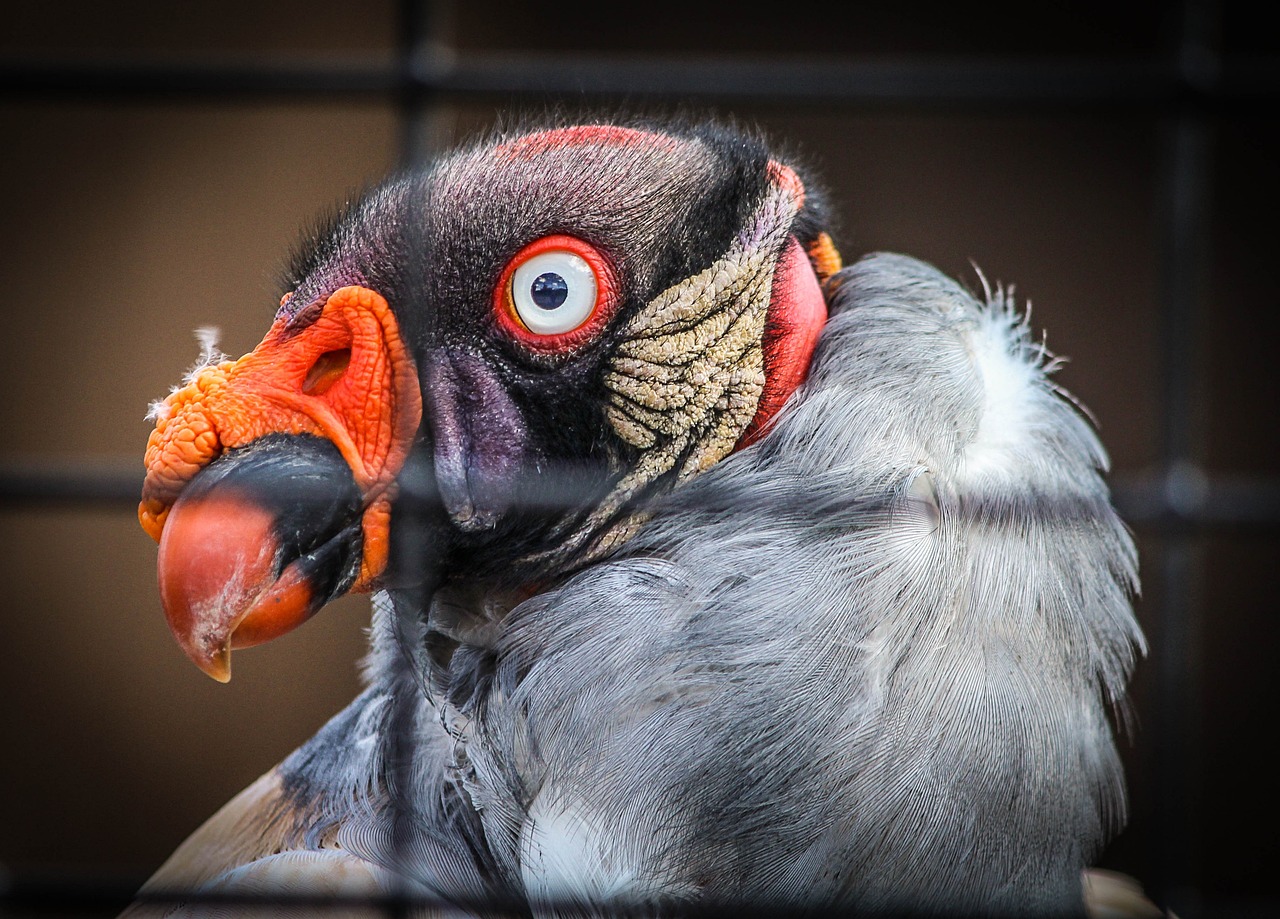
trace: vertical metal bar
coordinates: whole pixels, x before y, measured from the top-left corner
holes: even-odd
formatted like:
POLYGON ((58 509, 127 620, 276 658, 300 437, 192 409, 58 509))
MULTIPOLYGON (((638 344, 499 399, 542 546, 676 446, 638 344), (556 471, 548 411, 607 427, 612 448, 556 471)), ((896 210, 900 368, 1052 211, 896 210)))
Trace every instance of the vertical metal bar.
MULTIPOLYGON (((411 690, 418 676, 410 671, 415 660, 411 646, 415 623, 405 621, 415 609, 425 609, 426 597, 410 587, 394 605, 394 629, 401 653, 396 656, 386 750, 390 816, 388 864, 393 867, 395 888, 386 910, 387 919, 405 919, 410 913, 411 886, 408 877, 418 829, 416 822, 417 794, 412 782, 417 740, 416 694, 411 690)), ((431 99, 413 79, 415 61, 425 40, 431 19, 430 0, 400 0, 398 7, 398 45, 397 50, 399 138, 399 166, 406 170, 420 163, 425 155, 422 147, 424 113, 431 99)), ((402 538, 393 544, 394 560, 404 571, 421 562, 422 509, 418 501, 397 501, 397 526, 402 538)))
POLYGON ((427 108, 431 103, 430 95, 413 78, 415 62, 426 46, 431 26, 434 19, 431 0, 400 0, 398 7, 398 43, 397 52, 400 163, 401 168, 410 168, 423 162, 426 156, 424 141, 427 108))
POLYGON ((1189 513, 1203 498, 1199 475, 1199 433, 1202 429, 1201 412, 1199 333, 1209 249, 1207 225, 1211 159, 1211 128, 1199 113, 1190 112, 1179 115, 1168 136, 1168 161, 1166 185, 1167 215, 1164 246, 1164 297, 1165 301, 1163 391, 1165 406, 1162 455, 1170 476, 1167 496, 1177 511, 1189 513))
MULTIPOLYGON (((1162 253, 1163 303, 1163 410, 1162 453, 1166 504, 1174 513, 1192 517, 1199 511, 1208 492, 1200 463, 1202 431, 1202 360, 1198 343, 1210 256, 1209 205, 1211 190, 1213 128, 1194 102, 1194 90, 1217 79, 1216 37, 1220 11, 1215 0, 1185 0, 1176 52, 1188 99, 1167 130, 1162 253)), ((1203 781, 1202 755, 1204 704, 1200 650, 1203 553, 1199 537, 1171 533, 1166 537, 1160 572, 1162 599, 1154 652, 1158 705, 1155 765, 1156 811, 1156 877, 1151 881, 1160 902, 1184 918, 1200 915, 1203 880, 1199 843, 1202 836, 1199 794, 1203 781)))

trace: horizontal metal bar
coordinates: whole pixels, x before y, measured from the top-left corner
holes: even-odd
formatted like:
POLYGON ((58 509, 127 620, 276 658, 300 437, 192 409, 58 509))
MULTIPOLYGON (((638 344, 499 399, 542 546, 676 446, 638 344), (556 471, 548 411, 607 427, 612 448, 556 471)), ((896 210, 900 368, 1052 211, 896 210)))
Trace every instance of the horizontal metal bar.
POLYGON ((586 55, 567 57, 530 54, 470 55, 453 60, 443 54, 424 54, 416 60, 413 72, 424 85, 448 92, 500 95, 517 91, 562 95, 696 97, 769 103, 833 105, 989 105, 1008 106, 1085 105, 1118 107, 1173 105, 1181 101, 1223 102, 1259 93, 1273 95, 1280 91, 1280 68, 1249 64, 1237 74, 1230 69, 1211 79, 1192 79, 1175 66, 1160 60, 989 58, 906 58, 872 57, 850 59, 643 58, 586 55))
POLYGON ((296 63, 252 62, 193 63, 160 61, 114 60, 44 60, 0 61, 0 93, 11 95, 108 97, 295 96, 300 97, 346 95, 388 95, 413 82, 404 70, 388 64, 346 62, 296 63))
POLYGON ((457 54, 446 48, 417 54, 408 67, 398 61, 248 62, 95 61, 38 59, 0 61, 0 94, 105 97, 194 97, 281 96, 298 98, 419 94, 454 97, 603 96, 637 99, 694 99, 831 106, 911 105, 1035 107, 1084 105, 1103 108, 1172 107, 1189 103, 1211 107, 1255 102, 1280 96, 1280 63, 1265 58, 1233 61, 1211 74, 1188 71, 1162 60, 987 58, 871 58, 831 59, 642 57, 495 53, 457 54))
MULTIPOLYGON (((53 878, 17 878, 6 889, 0 886, 0 905, 22 910, 64 911, 95 909, 119 910, 133 901, 158 906, 186 904, 219 907, 216 914, 253 916, 264 906, 323 916, 335 911, 379 910, 388 915, 405 915, 416 909, 448 915, 461 911, 487 916, 529 917, 529 902, 514 898, 464 896, 447 898, 423 893, 402 895, 314 894, 300 890, 271 892, 187 890, 153 890, 134 895, 137 888, 103 881, 85 881, 70 876, 53 878)), ((636 902, 614 897, 607 901, 609 914, 634 917, 678 915, 684 919, 749 919, 753 917, 823 919, 846 919, 865 914, 853 905, 827 906, 772 901, 719 903, 704 901, 679 905, 636 902)), ((585 903, 574 899, 553 900, 538 900, 540 915, 582 915, 585 903)), ((937 906, 918 912, 902 906, 896 909, 877 909, 875 915, 884 919, 911 919, 940 916, 937 906)), ((941 913, 951 919, 965 919, 991 915, 960 909, 941 913)), ((1045 917, 1076 917, 1079 911, 1065 908, 1061 914, 1036 912, 1045 917)))
MULTIPOLYGON (((275 893, 155 890, 139 895, 142 880, 66 871, 6 875, 0 865, 0 913, 7 908, 35 914, 50 912, 60 915, 88 911, 119 912, 132 901, 160 906, 183 903, 222 907, 218 914, 256 916, 253 907, 290 907, 322 917, 332 910, 382 909, 390 915, 403 915, 407 909, 435 908, 447 913, 468 908, 480 915, 529 916, 527 903, 499 898, 443 898, 426 895, 385 895, 363 896, 347 894, 319 895, 300 891, 275 893)), ((677 913, 689 919, 750 919, 754 916, 784 917, 793 915, 816 919, 861 915, 850 908, 789 908, 788 904, 748 903, 724 904, 685 904, 677 913)), ((1260 917, 1280 915, 1280 901, 1274 897, 1259 897, 1251 900, 1205 899, 1202 904, 1204 916, 1260 917)), ((670 910, 640 908, 625 915, 670 914, 670 910)), ((562 906, 570 913, 581 910, 581 903, 545 904, 562 906)), ((909 918, 908 911, 885 913, 877 911, 876 916, 909 918)), ((953 913, 951 919, 962 919, 965 913, 953 913)), ((937 917, 936 909, 927 915, 937 917)))
MULTIPOLYGON (((1261 478, 1233 477, 1210 478, 1194 468, 1180 467, 1164 475, 1117 477, 1112 484, 1113 500, 1123 519, 1141 529, 1173 531, 1249 531, 1280 532, 1280 481, 1261 478)), ((69 505, 135 507, 140 498, 143 474, 130 464, 112 462, 97 466, 65 464, 60 465, 0 464, 0 511, 42 505, 69 505)), ((561 481, 542 489, 542 496, 524 509, 545 511, 572 506, 580 481, 570 470, 561 481)), ((401 494, 429 503, 439 500, 428 484, 407 478, 401 485, 401 494)))
POLYGON ((135 506, 140 499, 143 477, 141 462, 129 463, 111 460, 101 464, 75 464, 67 462, 36 463, 31 461, 0 465, 0 509, 52 504, 135 506))
POLYGON ((1239 477, 1208 478, 1197 470, 1179 467, 1162 476, 1120 479, 1113 486, 1113 498, 1122 517, 1135 527, 1186 532, 1195 530, 1249 532, 1280 532, 1280 480, 1239 477))

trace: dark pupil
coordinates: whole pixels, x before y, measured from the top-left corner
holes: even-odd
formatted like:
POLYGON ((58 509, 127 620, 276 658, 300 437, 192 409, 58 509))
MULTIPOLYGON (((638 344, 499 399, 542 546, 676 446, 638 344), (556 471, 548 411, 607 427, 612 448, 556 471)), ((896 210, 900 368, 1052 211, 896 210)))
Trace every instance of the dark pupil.
POLYGON ((568 285, 562 276, 553 272, 546 272, 535 278, 530 287, 531 296, 535 304, 540 308, 546 310, 552 310, 557 308, 565 302, 568 292, 568 285))

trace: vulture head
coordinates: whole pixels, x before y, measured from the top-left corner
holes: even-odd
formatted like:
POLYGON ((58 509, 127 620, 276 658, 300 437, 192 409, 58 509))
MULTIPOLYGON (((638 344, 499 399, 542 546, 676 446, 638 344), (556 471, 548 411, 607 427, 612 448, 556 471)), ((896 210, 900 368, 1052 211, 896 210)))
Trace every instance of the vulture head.
POLYGON ((724 128, 593 124, 529 131, 462 149, 422 172, 390 180, 362 198, 308 243, 295 261, 273 323, 260 345, 237 361, 211 359, 155 409, 139 521, 159 545, 159 586, 168 622, 185 653, 214 679, 229 679, 231 650, 267 641, 295 627, 339 594, 398 585, 477 577, 512 588, 547 583, 609 553, 644 522, 646 502, 754 441, 804 377, 827 312, 821 284, 840 267, 815 192, 760 141, 724 128), (422 502, 408 553, 396 497, 410 485, 422 502))

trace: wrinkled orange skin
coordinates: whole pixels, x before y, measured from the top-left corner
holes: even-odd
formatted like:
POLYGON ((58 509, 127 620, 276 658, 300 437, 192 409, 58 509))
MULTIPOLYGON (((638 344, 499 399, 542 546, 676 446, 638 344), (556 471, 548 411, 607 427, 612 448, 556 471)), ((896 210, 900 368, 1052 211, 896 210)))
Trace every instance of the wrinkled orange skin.
POLYGON ((417 372, 390 307, 382 296, 367 288, 352 286, 336 290, 324 304, 318 319, 298 332, 290 328, 287 317, 279 317, 255 350, 236 361, 226 361, 200 369, 189 383, 164 400, 145 452, 146 473, 138 517, 143 528, 158 542, 169 510, 187 481, 225 450, 244 445, 270 433, 315 434, 333 442, 349 465, 366 502, 362 521, 364 552, 355 590, 369 590, 385 569, 389 550, 390 505, 394 481, 409 452, 423 413, 417 372))

